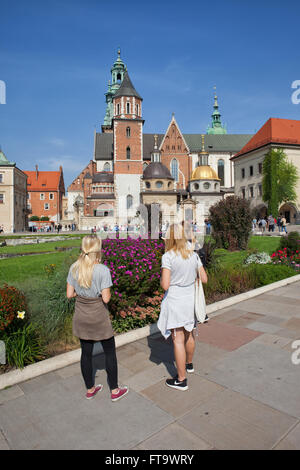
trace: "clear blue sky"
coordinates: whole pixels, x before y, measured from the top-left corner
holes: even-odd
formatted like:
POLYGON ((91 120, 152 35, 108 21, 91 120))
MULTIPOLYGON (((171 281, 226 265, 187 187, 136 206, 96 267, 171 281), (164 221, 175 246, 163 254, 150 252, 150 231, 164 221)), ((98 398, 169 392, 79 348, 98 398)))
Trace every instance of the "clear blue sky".
POLYGON ((1 1, 0 79, 6 82, 7 104, 0 106, 0 144, 9 159, 17 162, 18 168, 31 171, 37 162, 41 170, 56 170, 63 164, 66 188, 93 156, 94 129, 100 132, 105 112, 105 96, 111 67, 117 56, 117 47, 121 47, 121 56, 126 64, 134 86, 143 98, 144 132, 165 132, 173 111, 183 133, 204 133, 210 121, 213 102, 213 86, 216 85, 222 119, 227 125, 228 133, 254 133, 270 117, 300 119, 300 106, 291 103, 292 81, 300 79, 299 17, 300 7, 296 0, 216 0, 211 2, 167 0, 136 1, 72 0, 18 1, 1 1))

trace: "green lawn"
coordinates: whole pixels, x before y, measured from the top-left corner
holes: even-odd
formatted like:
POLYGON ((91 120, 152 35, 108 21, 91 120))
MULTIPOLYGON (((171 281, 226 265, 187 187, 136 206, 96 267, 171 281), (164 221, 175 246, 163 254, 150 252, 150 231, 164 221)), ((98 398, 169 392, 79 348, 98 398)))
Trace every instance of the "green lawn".
POLYGON ((58 266, 58 267, 64 263, 71 264, 71 259, 79 253, 78 247, 72 250, 65 252, 58 252, 50 254, 31 255, 0 260, 0 284, 7 283, 17 287, 21 287, 23 283, 33 283, 42 278, 46 278, 45 266, 53 263, 58 266))
POLYGON ((0 254, 12 254, 39 253, 54 251, 56 247, 81 247, 81 239, 70 239, 70 240, 39 243, 37 243, 26 245, 8 246, 0 247, 0 254))
MULTIPOLYGON (((249 241, 248 246, 248 250, 256 249, 260 252, 265 252, 271 254, 279 248, 280 239, 279 237, 259 236, 252 236, 249 241)), ((216 249, 216 254, 219 260, 223 266, 242 264, 245 259, 248 255, 247 250, 238 251, 234 252, 230 252, 224 249, 216 249)))

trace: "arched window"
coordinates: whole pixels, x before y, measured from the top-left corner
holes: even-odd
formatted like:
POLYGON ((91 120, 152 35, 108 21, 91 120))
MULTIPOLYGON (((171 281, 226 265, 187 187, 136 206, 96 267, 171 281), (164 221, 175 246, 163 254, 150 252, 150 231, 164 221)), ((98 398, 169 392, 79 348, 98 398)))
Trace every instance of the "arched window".
POLYGON ((126 135, 129 139, 130 135, 130 127, 127 127, 126 130, 126 135))
POLYGON ((130 104, 128 101, 126 104, 126 113, 129 114, 130 114, 130 104))
POLYGON ((103 167, 103 171, 110 171, 110 164, 107 162, 106 162, 103 167))
POLYGON ((126 158, 129 159, 130 159, 130 149, 129 145, 126 149, 126 158))
POLYGON ((136 104, 136 115, 139 116, 139 106, 140 105, 136 104))
POLYGON ((127 195, 126 201, 127 203, 127 209, 130 209, 132 207, 133 203, 133 196, 131 195, 127 195))
POLYGON ((117 104, 117 115, 121 114, 120 113, 120 104, 117 104))
POLYGON ((220 182, 221 186, 224 186, 224 160, 220 159, 218 161, 218 177, 219 177, 221 181, 220 182))
POLYGON ((178 181, 178 163, 177 159, 174 158, 171 162, 171 171, 172 177, 176 180, 174 181, 178 181))

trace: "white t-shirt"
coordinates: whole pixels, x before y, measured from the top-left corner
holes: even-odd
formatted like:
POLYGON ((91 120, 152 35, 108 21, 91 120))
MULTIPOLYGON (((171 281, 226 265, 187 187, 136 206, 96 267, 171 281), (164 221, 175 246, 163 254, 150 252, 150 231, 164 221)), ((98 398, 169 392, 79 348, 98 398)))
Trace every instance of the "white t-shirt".
POLYGON ((162 255, 162 268, 170 269, 171 275, 170 286, 177 285, 181 287, 191 285, 195 280, 197 276, 197 272, 202 265, 202 263, 198 255, 194 252, 192 252, 191 256, 184 260, 180 254, 171 250, 162 255))

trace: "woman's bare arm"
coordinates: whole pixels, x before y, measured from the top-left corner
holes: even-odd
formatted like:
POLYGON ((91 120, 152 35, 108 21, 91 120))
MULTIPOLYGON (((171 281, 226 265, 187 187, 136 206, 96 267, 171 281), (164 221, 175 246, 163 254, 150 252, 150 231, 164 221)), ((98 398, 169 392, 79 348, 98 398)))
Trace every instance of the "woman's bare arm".
POLYGON ((199 269, 199 277, 202 283, 207 283, 208 280, 206 272, 203 266, 202 265, 199 269))
POLYGON ((101 291, 102 299, 104 303, 108 303, 110 301, 111 297, 111 295, 110 288, 106 288, 101 291))
POLYGON ((74 297, 76 297, 76 293, 74 287, 68 283, 67 284, 67 292, 66 294, 68 299, 70 299, 74 297))
POLYGON ((170 270, 166 268, 162 268, 162 273, 160 281, 161 286, 165 291, 169 289, 171 276, 171 272, 170 270))

